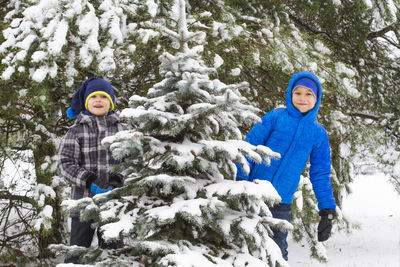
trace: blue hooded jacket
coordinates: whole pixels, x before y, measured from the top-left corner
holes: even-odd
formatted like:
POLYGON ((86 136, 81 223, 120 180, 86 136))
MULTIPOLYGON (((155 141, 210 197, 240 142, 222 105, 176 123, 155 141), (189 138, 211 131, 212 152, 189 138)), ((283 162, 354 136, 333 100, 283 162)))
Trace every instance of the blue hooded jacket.
POLYGON ((250 174, 246 175, 242 170, 240 165, 236 163, 238 170, 236 177, 250 181, 257 179, 270 181, 278 192, 282 199, 281 203, 288 204, 292 203, 294 194, 298 187, 300 176, 310 158, 310 177, 315 195, 318 201, 318 209, 336 209, 335 199, 334 201, 330 177, 331 165, 329 139, 326 131, 321 124, 316 121, 319 108, 321 101, 322 91, 320 83, 317 77, 313 74, 309 72, 300 72, 293 75, 290 81, 286 94, 286 108, 272 110, 262 117, 262 122, 256 123, 246 137, 246 141, 254 145, 264 145, 281 154, 281 159, 272 159, 269 166, 264 162, 257 164, 249 160, 250 168, 250 174), (318 87, 318 92, 317 101, 315 107, 307 113, 303 115, 299 110, 295 108, 292 102, 292 92, 294 83, 303 76, 314 80, 318 87))

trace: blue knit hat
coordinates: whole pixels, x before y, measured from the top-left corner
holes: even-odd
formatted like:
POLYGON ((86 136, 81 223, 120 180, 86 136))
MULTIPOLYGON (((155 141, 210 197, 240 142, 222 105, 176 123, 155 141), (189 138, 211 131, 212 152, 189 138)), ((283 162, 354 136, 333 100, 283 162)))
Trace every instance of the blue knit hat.
POLYGON ((306 77, 303 77, 294 82, 292 93, 293 93, 295 88, 298 86, 302 86, 307 88, 311 90, 313 93, 315 97, 315 99, 318 99, 318 86, 315 81, 311 79, 306 77))
POLYGON ((95 94, 101 94, 106 96, 110 102, 111 106, 110 111, 114 110, 115 101, 115 97, 113 88, 110 83, 100 78, 94 77, 96 78, 91 78, 86 80, 73 96, 72 101, 71 107, 67 111, 67 116, 71 119, 76 118, 78 114, 82 111, 86 111, 87 109, 88 100, 95 94))

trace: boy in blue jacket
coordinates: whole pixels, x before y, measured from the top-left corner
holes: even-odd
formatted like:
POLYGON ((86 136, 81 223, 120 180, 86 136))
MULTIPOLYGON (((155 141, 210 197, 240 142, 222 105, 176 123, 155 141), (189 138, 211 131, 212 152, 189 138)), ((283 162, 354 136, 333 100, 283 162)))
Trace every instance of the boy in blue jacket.
MULTIPOLYGON (((262 122, 255 124, 246 137, 246 141, 254 145, 264 145, 281 154, 281 158, 272 160, 269 166, 264 163, 257 164, 249 160, 250 168, 250 173, 246 174, 242 171, 241 166, 237 164, 238 170, 236 178, 251 181, 257 179, 270 181, 278 192, 282 199, 280 204, 270 209, 274 218, 290 221, 290 212, 294 194, 298 187, 300 176, 309 159, 310 161, 310 179, 312 183, 314 192, 318 202, 319 214, 321 218, 318 228, 318 241, 324 241, 329 238, 332 227, 332 221, 336 214, 336 207, 330 179, 331 165, 329 140, 326 130, 316 120, 321 101, 322 91, 319 79, 311 72, 300 72, 293 75, 289 82, 286 94, 286 108, 272 110, 262 117, 262 122)), ((275 229, 273 238, 280 248, 284 259, 288 261, 287 242, 287 232, 275 229)))
MULTIPOLYGON (((78 118, 76 122, 68 131, 60 146, 58 154, 58 172, 72 184, 72 191, 71 195, 72 199, 80 199, 86 197, 91 197, 97 194, 104 193, 114 188, 122 186, 123 182, 122 174, 109 172, 109 167, 118 163, 112 156, 109 149, 101 145, 101 140, 108 136, 116 134, 117 132, 127 129, 124 125, 120 123, 119 117, 113 112, 115 105, 115 98, 113 88, 110 83, 100 78, 91 78, 86 80, 73 96, 71 107, 67 110, 67 114, 70 119, 78 118)), ((95 231, 91 226, 91 222, 81 222, 78 211, 74 210, 70 212, 71 222, 71 231, 70 246, 74 245, 86 247, 90 247, 95 231)), ((116 249, 122 246, 122 241, 117 241, 106 243, 99 231, 97 233, 100 248, 116 249)), ((80 257, 72 257, 65 260, 66 263, 78 263, 80 257)))

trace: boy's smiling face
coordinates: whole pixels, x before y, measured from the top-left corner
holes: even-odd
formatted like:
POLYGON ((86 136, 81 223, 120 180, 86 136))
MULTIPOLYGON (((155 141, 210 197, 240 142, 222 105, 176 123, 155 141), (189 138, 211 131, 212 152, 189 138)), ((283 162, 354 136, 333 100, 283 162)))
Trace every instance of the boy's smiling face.
POLYGON ((105 116, 109 113, 111 106, 111 104, 109 100, 105 95, 101 94, 95 94, 89 98, 87 104, 87 108, 91 114, 95 115, 96 116, 105 116))
POLYGON ((302 86, 297 86, 294 90, 292 94, 292 102, 293 104, 300 112, 305 113, 313 109, 316 103, 316 99, 313 93, 309 88, 302 86))

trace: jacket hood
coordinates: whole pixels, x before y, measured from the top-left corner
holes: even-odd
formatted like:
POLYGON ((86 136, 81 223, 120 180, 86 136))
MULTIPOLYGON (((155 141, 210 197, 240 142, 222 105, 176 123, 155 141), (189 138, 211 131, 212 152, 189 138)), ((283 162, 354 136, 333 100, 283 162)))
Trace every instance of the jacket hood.
POLYGON ((319 107, 321 102, 322 94, 322 88, 317 76, 310 72, 304 71, 296 73, 291 77, 286 93, 286 106, 290 115, 293 117, 298 118, 300 119, 304 117, 310 120, 315 121, 317 118, 319 107), (294 106, 292 102, 292 96, 293 86, 297 80, 301 79, 299 78, 307 78, 311 79, 317 84, 318 90, 318 94, 316 103, 315 107, 306 114, 304 115, 297 109, 294 106))

